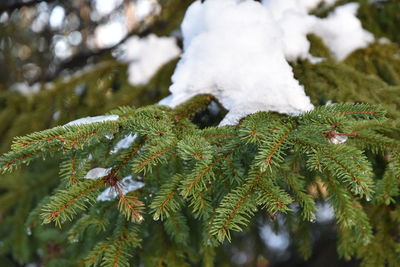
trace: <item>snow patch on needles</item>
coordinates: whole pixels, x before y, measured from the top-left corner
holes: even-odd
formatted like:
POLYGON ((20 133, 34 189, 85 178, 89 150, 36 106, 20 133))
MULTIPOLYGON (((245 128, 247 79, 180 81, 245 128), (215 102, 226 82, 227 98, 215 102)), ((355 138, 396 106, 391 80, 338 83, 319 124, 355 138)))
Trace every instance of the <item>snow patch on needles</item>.
MULTIPOLYGON (((123 194, 125 195, 130 192, 141 188, 145 185, 143 182, 135 181, 132 178, 132 176, 128 176, 124 178, 123 178, 120 183, 119 185, 121 189, 123 194)), ((113 187, 107 187, 97 198, 98 201, 110 201, 116 198, 118 194, 115 189, 111 188, 113 187)))
POLYGON ((102 122, 109 121, 114 121, 119 119, 119 116, 117 115, 104 115, 102 116, 86 117, 75 120, 68 123, 63 126, 71 126, 82 125, 86 124, 102 122))
POLYGON ((102 168, 93 168, 86 174, 84 178, 87 179, 97 179, 108 175, 112 169, 113 168, 106 168, 108 169, 102 168))
POLYGON ((175 38, 171 37, 159 37, 153 34, 151 34, 143 39, 136 36, 130 37, 124 44, 125 47, 124 52, 121 58, 130 63, 128 69, 128 80, 133 85, 141 85, 146 84, 159 69, 162 66, 169 61, 177 57, 181 52, 178 46, 177 46, 175 38))
POLYGON ((259 111, 273 111, 291 115, 295 115, 313 109, 309 97, 305 95, 304 89, 294 77, 293 72, 287 60, 308 59, 312 62, 320 61, 309 54, 310 45, 306 34, 314 33, 321 37, 338 60, 345 58, 353 50, 367 46, 373 39, 372 35, 361 28, 361 24, 355 16, 358 6, 352 3, 339 7, 328 17, 322 19, 307 13, 321 3, 333 4, 336 0, 265 0, 262 4, 254 1, 224 0, 208 0, 203 3, 197 1, 190 6, 186 13, 182 26, 184 41, 184 52, 172 78, 173 83, 170 88, 172 95, 159 103, 174 107, 199 93, 211 93, 230 111, 220 125, 235 124, 246 115, 259 111))
POLYGON ((130 147, 132 143, 136 140, 137 136, 136 134, 132 135, 133 134, 129 134, 124 137, 124 138, 120 140, 110 152, 110 154, 114 154, 121 150, 121 149, 125 149, 130 147))
POLYGON ((329 141, 333 144, 341 144, 347 142, 348 138, 348 137, 349 136, 336 134, 330 138, 329 137, 329 141))

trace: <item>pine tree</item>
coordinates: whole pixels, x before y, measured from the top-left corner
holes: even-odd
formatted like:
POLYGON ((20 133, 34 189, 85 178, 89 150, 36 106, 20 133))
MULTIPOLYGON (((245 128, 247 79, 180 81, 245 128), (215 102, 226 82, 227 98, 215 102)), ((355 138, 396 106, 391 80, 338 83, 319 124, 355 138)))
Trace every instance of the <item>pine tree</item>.
MULTIPOLYGON (((315 64, 302 60, 291 62, 296 78, 302 83, 316 108, 298 116, 289 116, 271 112, 260 112, 247 116, 234 126, 217 126, 226 111, 213 95, 197 95, 175 108, 149 104, 165 96, 176 61, 166 64, 147 85, 135 91, 126 81, 126 66, 109 59, 93 70, 66 81, 60 80, 55 83, 54 90, 43 91, 29 99, 8 91, 1 93, 5 103, 1 110, 2 151, 6 150, 9 140, 15 136, 11 149, 0 158, 2 176, 0 180, 0 236, 6 237, 0 247, 0 255, 10 253, 23 264, 38 258, 47 265, 76 266, 155 266, 228 265, 232 263, 226 248, 241 238, 251 240, 256 238, 260 222, 266 222, 287 229, 298 252, 307 260, 312 254, 317 205, 328 202, 334 210, 338 254, 346 260, 358 258, 363 266, 397 266, 399 261, 399 234, 400 124, 400 76, 399 43, 395 21, 400 11, 400 5, 396 1, 378 2, 372 5, 367 1, 360 0, 359 16, 364 26, 378 37, 388 37, 392 42, 374 44, 354 52, 342 62, 336 61, 318 36, 310 35, 312 55, 326 57, 325 61, 315 64), (68 121, 88 115, 104 114, 113 120, 73 125, 61 125, 68 121), (130 146, 122 148, 117 143, 133 135, 130 146), (87 94, 77 96, 73 90, 83 85, 87 94), (136 189, 127 193, 126 177, 136 189), (101 168, 100 175, 87 176, 95 168, 101 168), (101 88, 92 80, 104 77, 101 88), (57 121, 52 116, 55 111, 61 112, 57 121), (45 103, 50 99, 56 99, 50 107, 45 103), (110 201, 101 201, 100 194, 110 201), (110 87, 120 89, 109 92, 110 87)), ((323 16, 327 10, 316 10, 323 16)))

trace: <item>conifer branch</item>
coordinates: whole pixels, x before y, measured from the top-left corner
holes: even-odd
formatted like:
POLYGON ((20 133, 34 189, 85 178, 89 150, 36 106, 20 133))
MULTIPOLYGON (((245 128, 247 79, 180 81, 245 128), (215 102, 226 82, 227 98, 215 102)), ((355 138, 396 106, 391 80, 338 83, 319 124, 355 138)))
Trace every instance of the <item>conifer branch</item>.
POLYGON ((176 122, 180 121, 184 118, 188 118, 193 115, 199 110, 206 108, 208 104, 212 101, 217 101, 214 96, 208 94, 204 94, 202 95, 197 95, 180 105, 175 108, 173 117, 176 122))
MULTIPOLYGON (((94 242, 94 248, 87 258, 86 265, 119 266, 129 266, 132 254, 129 249, 139 246, 141 240, 135 229, 131 235, 129 228, 144 220, 143 210, 147 204, 155 220, 163 220, 157 229, 150 227, 151 221, 140 226, 147 233, 157 233, 184 255, 189 253, 184 247, 189 244, 190 237, 188 223, 201 219, 204 230, 201 252, 212 256, 220 242, 231 239, 231 231, 241 231, 250 221, 260 207, 272 215, 281 213, 292 222, 292 231, 296 232, 295 227, 308 224, 315 219, 315 196, 305 188, 323 178, 328 194, 327 200, 332 204, 341 234, 350 235, 355 244, 362 246, 371 242, 373 229, 367 215, 368 200, 374 196, 374 202, 388 205, 396 200, 399 195, 400 164, 397 151, 399 144, 397 124, 388 123, 383 111, 378 108, 366 105, 341 104, 320 107, 296 117, 264 112, 259 112, 246 117, 237 126, 210 127, 201 130, 188 119, 200 109, 204 108, 214 99, 201 96, 189 100, 192 109, 187 111, 185 105, 174 109, 156 105, 136 109, 124 107, 109 113, 120 116, 118 120, 76 126, 60 127, 18 138, 11 151, 0 159, 3 171, 8 171, 23 162, 28 162, 41 155, 61 155, 64 160, 60 166, 60 175, 63 181, 53 196, 41 203, 44 222, 55 221, 59 227, 65 220, 72 220, 78 213, 80 217, 71 229, 70 240, 74 242, 82 236, 77 231, 100 232, 103 236, 109 233, 114 225, 113 234, 103 241, 94 242), (143 181, 145 185, 144 189, 125 192, 120 177, 131 177, 133 173, 144 173, 143 181), (389 163, 382 179, 375 179, 371 155, 379 153, 383 154, 389 163), (105 176, 95 180, 83 179, 88 167, 99 163, 112 169, 105 176), (100 189, 108 185, 119 201, 97 201, 100 189), (294 200, 301 207, 299 212, 285 214, 294 200), (135 133, 135 138, 128 139, 129 145, 119 147, 122 137, 135 133), (349 137, 336 144, 331 139, 338 136, 349 137), (107 210, 106 214, 95 212, 98 208, 107 210), (96 206, 85 212, 91 206, 97 202, 96 206), (373 180, 378 180, 376 188, 373 180)), ((165 263, 181 261, 183 257, 167 256, 155 257, 165 263)), ((352 244, 340 245, 348 251, 357 251, 352 244)), ((299 247, 306 256, 309 251, 305 245, 299 247)), ((302 240, 310 241, 303 235, 302 240)))
POLYGON ((168 147, 163 149, 157 153, 153 155, 149 158, 145 160, 137 162, 136 164, 139 165, 146 165, 153 161, 154 160, 158 158, 167 152, 168 152, 176 147, 177 146, 170 146, 172 147, 168 147))
POLYGON ((98 243, 85 259, 84 262, 86 266, 92 266, 97 264, 95 263, 101 262, 101 266, 109 266, 115 267, 124 266, 129 267, 129 260, 132 256, 131 250, 134 248, 140 247, 140 243, 141 239, 139 238, 137 226, 131 225, 124 222, 119 217, 117 225, 112 235, 104 241, 98 243))
POLYGON ((190 233, 190 229, 188 225, 187 226, 187 221, 186 217, 179 212, 175 212, 172 216, 170 216, 166 219, 164 223, 164 227, 169 236, 173 239, 175 243, 183 245, 187 245, 189 241, 190 233))
POLYGON ((84 210, 90 205, 94 203, 98 193, 98 189, 105 185, 105 180, 99 179, 97 180, 88 180, 77 184, 70 188, 70 190, 59 190, 55 195, 50 198, 50 202, 42 209, 43 213, 40 215, 44 218, 44 223, 49 223, 55 221, 56 225, 60 227, 62 223, 66 220, 72 220, 75 215, 77 214, 77 210, 84 210))
POLYGON ((70 158, 65 159, 60 165, 60 178, 64 180, 68 186, 71 186, 77 183, 84 177, 87 172, 89 168, 88 160, 84 158, 77 158, 77 157, 76 153, 72 152, 69 156, 70 158))
POLYGON ((195 217, 198 218, 204 217, 205 218, 210 217, 212 210, 211 198, 208 193, 210 192, 206 191, 200 191, 202 192, 198 192, 191 198, 189 207, 190 206, 191 207, 195 217))
POLYGON ((211 176, 207 177, 206 178, 206 174, 210 172, 211 173, 212 168, 219 162, 225 158, 227 156, 222 156, 216 160, 211 163, 199 172, 195 171, 196 175, 191 180, 191 176, 183 180, 181 190, 181 195, 185 198, 186 198, 190 195, 194 195, 194 191, 202 191, 206 186, 207 182, 208 181, 211 181, 212 177, 211 176), (202 181, 201 181, 204 177, 207 181, 202 181))
POLYGON ((370 242, 372 235, 372 229, 367 216, 364 211, 362 207, 356 200, 352 200, 352 198, 340 184, 328 175, 327 178, 327 188, 329 196, 329 201, 332 203, 339 226, 345 228, 354 229, 352 231, 356 238, 355 239, 360 241, 364 245, 370 242))
POLYGON ((128 218, 126 219, 139 223, 141 223, 144 219, 141 213, 144 207, 144 203, 142 201, 138 200, 136 196, 132 195, 124 195, 122 191, 118 185, 117 185, 113 187, 117 190, 119 197, 118 207, 121 212, 128 218))
POLYGON ((311 221, 311 222, 315 220, 315 213, 316 209, 315 202, 312 196, 308 194, 305 188, 304 178, 299 174, 286 174, 283 178, 286 183, 288 184, 290 189, 292 190, 294 199, 298 202, 301 208, 301 212, 303 219, 307 221, 311 221))
POLYGON ((376 191, 375 201, 378 203, 384 203, 385 205, 389 205, 392 203, 396 203, 396 199, 400 194, 400 157, 398 152, 388 156, 390 157, 388 163, 389 168, 385 172, 382 179, 377 182, 376 191))
POLYGON ((262 186, 261 192, 268 193, 264 195, 259 195, 258 202, 254 197, 254 193, 259 186, 260 183, 268 183, 268 180, 264 180, 266 173, 261 171, 251 171, 249 178, 244 185, 237 188, 224 197, 216 211, 216 215, 210 233, 216 236, 218 240, 222 242, 225 238, 229 240, 231 239, 230 230, 240 231, 242 226, 246 225, 251 217, 257 209, 255 204, 265 205, 269 211, 274 213, 281 210, 283 212, 287 210, 287 204, 291 202, 291 198, 284 194, 277 188, 269 187, 272 185, 266 185, 262 186))
MULTIPOLYGON (((279 152, 284 141, 288 136, 289 134, 289 132, 285 132, 280 138, 272 147, 267 147, 268 150, 269 150, 265 158, 260 165, 261 165, 261 170, 265 170, 269 168, 271 168, 271 164, 274 164, 273 159, 274 158, 278 158, 275 160, 280 161, 283 159, 279 156, 281 155, 276 156, 277 153, 279 152)), ((261 157, 261 153, 255 158, 257 159, 261 157)), ((260 149, 264 149, 266 148, 262 148, 260 149)))
POLYGON ((68 232, 68 240, 72 243, 78 242, 80 237, 84 236, 84 231, 89 228, 95 228, 97 233, 106 229, 107 224, 104 219, 101 219, 91 215, 85 214, 87 215, 82 216, 68 232))
POLYGON ((175 175, 168 184, 167 182, 162 186, 150 205, 150 207, 152 210, 154 220, 158 220, 161 216, 162 221, 164 217, 168 218, 171 214, 179 210, 181 204, 176 198, 177 193, 182 177, 179 175, 175 175))

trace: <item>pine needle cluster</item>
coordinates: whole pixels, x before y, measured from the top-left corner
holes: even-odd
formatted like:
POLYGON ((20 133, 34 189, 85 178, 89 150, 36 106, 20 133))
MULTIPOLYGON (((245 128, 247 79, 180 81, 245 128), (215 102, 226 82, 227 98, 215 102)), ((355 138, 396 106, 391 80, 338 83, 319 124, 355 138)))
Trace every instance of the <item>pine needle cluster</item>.
MULTIPOLYGON (((386 243, 385 254, 374 257, 371 253, 378 239, 386 238, 390 240, 394 238, 386 227, 399 218, 397 208, 391 208, 399 194, 400 160, 399 122, 389 118, 381 107, 364 104, 337 104, 321 106, 299 116, 291 117, 274 113, 259 112, 245 118, 236 126, 199 128, 192 120, 200 109, 205 109, 212 102, 216 102, 211 95, 200 95, 173 109, 158 105, 136 108, 125 107, 112 111, 108 115, 119 115, 119 120, 77 125, 61 126, 16 138, 10 151, 0 159, 2 173, 13 171, 23 164, 35 164, 37 158, 63 158, 60 164, 60 183, 51 196, 43 200, 30 216, 29 226, 54 222, 59 228, 69 224, 70 241, 86 243, 91 249, 77 261, 89 266, 99 264, 103 266, 128 266, 133 263, 147 263, 156 262, 173 266, 185 263, 211 263, 216 250, 225 241, 231 241, 233 233, 245 230, 260 212, 272 218, 283 217, 294 235, 300 229, 311 227, 315 220, 316 202, 322 198, 333 207, 338 228, 340 255, 349 258, 353 256, 362 258, 366 265, 379 261, 391 264, 399 260, 396 241, 386 243), (124 194, 121 179, 129 175, 145 183, 144 187, 124 194), (95 167, 110 168, 108 173, 96 179, 84 179, 88 170, 95 167), (129 147, 115 151, 115 145, 128 134, 135 134, 136 138, 129 147), (98 196, 107 186, 117 197, 110 201, 99 201, 98 196), (152 240, 161 238, 168 242, 158 244, 156 252, 148 253, 144 248, 151 246, 152 240), (375 170, 374 163, 378 156, 388 162, 384 170, 375 170), (311 189, 320 186, 326 194, 313 193, 311 189), (190 226, 196 225, 196 232, 190 231, 190 226), (375 213, 381 213, 378 221, 375 213), (86 240, 86 232, 92 236, 86 240)), ((305 257, 310 256, 310 235, 295 241, 305 257)))

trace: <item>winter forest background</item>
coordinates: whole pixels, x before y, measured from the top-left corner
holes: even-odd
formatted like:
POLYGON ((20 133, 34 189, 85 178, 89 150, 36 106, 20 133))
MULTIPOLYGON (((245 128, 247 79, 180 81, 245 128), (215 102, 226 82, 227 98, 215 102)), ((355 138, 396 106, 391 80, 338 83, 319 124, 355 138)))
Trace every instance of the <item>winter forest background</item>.
POLYGON ((400 261, 400 218, 399 195, 400 167, 399 145, 400 127, 400 0, 205 0, 1 0, 0 5, 0 155, 8 152, 0 161, 0 266, 213 266, 396 266, 400 261), (263 172, 272 171, 283 180, 287 171, 295 168, 300 165, 299 177, 284 184, 276 180, 265 186, 268 199, 258 196, 258 188, 236 202, 238 196, 243 196, 255 166, 263 172), (89 188, 74 186, 83 183, 94 183, 113 174, 116 180, 81 202, 75 203, 89 188), (324 145, 337 153, 338 163, 324 163, 324 145), (137 159, 122 160, 133 146, 144 144, 137 159), (336 183, 324 178, 325 173, 343 180, 344 186, 333 192, 336 183), (204 140, 218 136, 240 136, 242 141, 204 140), (73 210, 58 218, 54 215, 57 204, 73 210), (19 139, 10 147, 14 138, 59 126, 61 127, 19 139), (360 182, 350 175, 352 171, 368 177, 360 182), (131 114, 139 114, 137 121, 120 121, 131 114), (206 222, 212 221, 217 217, 207 238, 206 222), (340 103, 360 104, 347 111, 340 103), (204 207, 197 202, 201 193, 206 194, 204 207), (63 145, 53 151, 55 135, 63 145), (259 111, 272 112, 266 120, 261 113, 246 117, 259 111), (227 183, 210 190, 219 178, 227 183), (282 149, 278 147, 286 136, 292 136, 282 149), (306 145, 296 141, 317 136, 306 145), (223 159, 214 162, 213 153, 224 155, 223 159), (150 106, 149 110, 139 108, 159 103, 168 107, 150 106), (175 185, 181 199, 169 191, 175 185), (346 155, 361 161, 347 163, 346 155), (275 134, 270 138, 267 134, 258 134, 258 130, 275 134), (146 157, 156 162, 145 166, 146 157), (168 157, 155 159, 167 150, 168 157), (282 124, 284 132, 273 132, 282 124), (267 161, 257 162, 265 153, 267 161), (94 140, 88 133, 95 128, 94 140), (169 115, 173 123, 163 121, 169 115), (201 178, 205 180, 187 189, 201 178), (33 157, 36 150, 43 154, 33 157), (132 203, 139 207, 129 210, 132 203), (190 180, 198 168, 199 174, 190 180))

